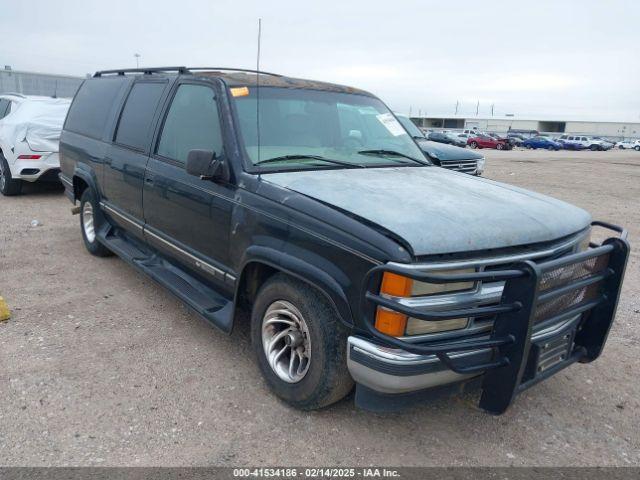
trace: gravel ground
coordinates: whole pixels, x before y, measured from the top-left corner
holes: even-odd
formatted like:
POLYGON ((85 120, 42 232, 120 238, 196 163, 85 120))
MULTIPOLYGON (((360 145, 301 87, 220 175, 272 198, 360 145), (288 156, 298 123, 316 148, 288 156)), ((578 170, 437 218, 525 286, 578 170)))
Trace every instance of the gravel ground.
MULTIPOLYGON (((595 364, 574 366, 523 394, 506 414, 495 418, 477 409, 474 393, 431 402, 399 414, 377 415, 354 409, 352 398, 319 412, 304 413, 289 408, 269 393, 249 352, 248 336, 243 330, 227 336, 209 327, 167 292, 117 258, 100 259, 88 255, 82 244, 77 216, 70 215, 70 204, 59 189, 28 188, 26 196, 0 198, 0 293, 12 309, 13 317, 0 325, 0 465, 360 465, 640 465, 639 368, 640 273, 637 249, 632 253, 618 315, 604 354, 595 364)), ((632 151, 589 152, 487 151, 487 177, 559 197, 591 211, 595 217, 626 225, 632 241, 640 235, 640 153, 632 151)))

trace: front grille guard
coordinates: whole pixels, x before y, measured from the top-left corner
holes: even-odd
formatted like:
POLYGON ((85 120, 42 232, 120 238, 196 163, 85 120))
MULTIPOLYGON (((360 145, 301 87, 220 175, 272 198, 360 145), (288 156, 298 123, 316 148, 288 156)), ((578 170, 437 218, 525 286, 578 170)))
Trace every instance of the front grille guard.
POLYGON ((601 353, 614 318, 629 251, 626 229, 605 222, 595 221, 591 225, 618 232, 620 236, 609 238, 600 245, 591 243, 588 250, 540 263, 521 261, 503 270, 456 274, 433 274, 398 265, 379 265, 369 271, 363 284, 361 304, 366 320, 364 325, 369 334, 384 346, 422 355, 435 355, 448 369, 461 374, 484 373, 480 407, 497 414, 504 412, 518 393, 563 368, 577 361, 585 363, 595 360, 601 353), (505 285, 500 304, 435 312, 427 312, 402 304, 396 300, 374 293, 379 287, 383 272, 395 273, 419 281, 438 284, 446 283, 490 281, 504 281, 505 285), (495 317, 490 338, 466 339, 428 344, 418 344, 387 335, 377 330, 373 324, 377 308, 385 308, 420 320, 437 321, 465 317, 495 317), (588 325, 583 321, 573 339, 574 345, 566 360, 523 382, 523 375, 528 362, 534 325, 541 327, 558 323, 588 313, 588 325), (583 293, 579 301, 553 311, 551 315, 541 319, 536 314, 539 307, 572 294, 575 301, 577 292, 583 293), (452 358, 454 354, 490 348, 493 353, 491 360, 474 364, 452 358), (564 274, 573 270, 588 272, 575 278, 563 278, 564 274), (552 287, 545 287, 545 282, 551 283, 552 287))

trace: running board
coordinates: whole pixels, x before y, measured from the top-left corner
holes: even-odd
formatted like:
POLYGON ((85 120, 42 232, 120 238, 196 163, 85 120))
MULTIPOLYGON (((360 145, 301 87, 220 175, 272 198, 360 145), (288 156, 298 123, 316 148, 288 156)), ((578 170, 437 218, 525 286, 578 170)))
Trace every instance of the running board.
POLYGON ((97 233, 98 240, 117 255, 128 263, 144 273, 172 293, 188 306, 210 323, 227 333, 231 333, 234 313, 234 306, 232 301, 225 298, 216 291, 199 280, 159 256, 143 245, 129 239, 117 229, 111 228, 102 228, 97 233))

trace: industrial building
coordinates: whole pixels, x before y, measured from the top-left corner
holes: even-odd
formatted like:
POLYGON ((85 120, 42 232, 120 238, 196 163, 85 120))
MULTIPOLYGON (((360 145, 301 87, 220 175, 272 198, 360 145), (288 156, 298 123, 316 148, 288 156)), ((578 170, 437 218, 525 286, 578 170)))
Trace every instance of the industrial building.
POLYGON ((48 74, 20 71, 13 70, 10 66, 5 66, 0 72, 0 93, 20 93, 26 95, 31 95, 54 96, 62 98, 72 98, 84 79, 81 77, 62 75, 48 74))
POLYGON ((520 131, 557 134, 566 133, 604 137, 618 140, 632 138, 640 138, 640 123, 626 122, 560 120, 523 119, 512 116, 479 117, 457 116, 430 116, 428 117, 411 117, 412 121, 421 128, 428 129, 475 129, 499 133, 506 133, 510 131, 520 131))

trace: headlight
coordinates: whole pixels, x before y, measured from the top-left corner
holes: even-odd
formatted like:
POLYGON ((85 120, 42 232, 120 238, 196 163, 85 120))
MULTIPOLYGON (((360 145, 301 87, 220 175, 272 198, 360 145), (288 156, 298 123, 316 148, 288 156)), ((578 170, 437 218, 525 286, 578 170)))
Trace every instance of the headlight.
POLYGON ((589 247, 589 246, 591 239, 591 230, 590 228, 588 232, 585 236, 579 243, 577 247, 577 252, 586 251, 589 247))
MULTIPOLYGON (((455 330, 465 328, 468 322, 468 318, 461 318, 438 321, 428 321, 410 317, 381 307, 377 308, 375 327, 384 334, 395 336, 414 335, 455 330)), ((471 290, 474 286, 474 282, 441 283, 443 284, 419 282, 397 274, 386 272, 383 277, 380 291, 382 295, 394 297, 420 297, 439 294, 471 290)), ((460 270, 434 271, 434 275, 445 273, 452 274, 473 273, 475 269, 460 269, 460 270)))
POLYGON ((484 172, 485 166, 485 157, 483 156, 477 160, 477 167, 476 172, 477 174, 481 174, 484 172))

